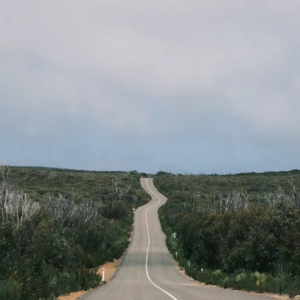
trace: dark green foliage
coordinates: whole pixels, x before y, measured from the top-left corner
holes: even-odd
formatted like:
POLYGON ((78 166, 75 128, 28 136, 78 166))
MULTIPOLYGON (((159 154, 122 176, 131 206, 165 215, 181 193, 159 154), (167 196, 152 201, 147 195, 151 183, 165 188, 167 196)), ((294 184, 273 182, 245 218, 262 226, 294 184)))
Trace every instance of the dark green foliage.
MULTIPOLYGON (((19 300, 55 299, 60 295, 80 290, 86 290, 98 286, 102 278, 96 272, 99 265, 120 257, 128 245, 128 240, 131 232, 133 220, 133 209, 147 202, 147 195, 140 185, 140 174, 134 171, 129 173, 117 172, 90 172, 54 169, 36 168, 20 168, 14 167, 10 169, 14 184, 7 188, 8 192, 17 191, 26 192, 32 200, 38 202, 40 206, 37 212, 21 221, 13 222, 9 213, 4 220, 0 215, 0 300, 19 300)), ((0 177, 0 183, 5 179, 0 177)))
POLYGON ((160 219, 164 230, 167 235, 167 244, 172 253, 178 252, 179 262, 191 276, 208 284, 216 284, 221 286, 262 292, 266 291, 278 293, 288 293, 291 297, 300 292, 300 223, 299 196, 298 192, 300 177, 299 170, 289 173, 244 174, 220 176, 190 175, 183 176, 160 172, 155 178, 155 184, 169 199, 165 206, 160 209, 160 219), (228 206, 228 210, 217 209, 228 199, 236 205, 228 206), (171 236, 174 231, 177 235, 176 240, 171 236), (191 263, 191 267, 186 266, 188 259, 191 263), (246 199, 241 194, 246 195, 246 199))

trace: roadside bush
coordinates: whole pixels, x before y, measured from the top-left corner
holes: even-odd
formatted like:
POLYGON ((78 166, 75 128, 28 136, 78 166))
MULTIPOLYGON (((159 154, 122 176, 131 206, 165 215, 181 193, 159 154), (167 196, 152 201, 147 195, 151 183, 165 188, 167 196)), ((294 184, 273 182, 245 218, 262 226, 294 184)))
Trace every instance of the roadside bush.
POLYGON ((167 245, 172 253, 180 252, 182 256, 179 260, 189 275, 198 280, 207 284, 216 284, 221 286, 260 292, 267 291, 277 293, 287 293, 292 296, 299 292, 300 284, 298 275, 300 271, 300 210, 297 203, 300 198, 297 190, 300 186, 300 172, 296 171, 293 175, 285 173, 243 174, 219 176, 193 175, 178 175, 160 172, 155 176, 155 184, 169 199, 159 212, 162 227, 167 236, 167 245), (185 263, 190 260, 192 267, 187 268, 185 263), (175 231, 176 239, 171 236, 175 231))
POLYGON ((59 295, 66 294, 80 290, 87 290, 99 285, 101 278, 97 273, 99 265, 120 257, 127 247, 133 221, 133 209, 147 202, 148 196, 140 185, 140 174, 136 172, 125 173, 121 172, 86 172, 82 171, 38 168, 24 168, 0 166, 0 300, 27 300, 56 299, 59 295), (9 198, 10 203, 4 200, 9 198))
POLYGON ((22 300, 21 295, 21 290, 20 286, 17 282, 12 279, 9 279, 3 282, 0 281, 0 300, 22 300))

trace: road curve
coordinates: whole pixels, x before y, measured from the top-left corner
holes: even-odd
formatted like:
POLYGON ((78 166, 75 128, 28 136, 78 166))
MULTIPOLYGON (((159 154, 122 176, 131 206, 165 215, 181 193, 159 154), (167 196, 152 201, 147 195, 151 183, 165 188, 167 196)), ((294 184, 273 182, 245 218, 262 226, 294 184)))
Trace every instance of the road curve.
POLYGON ((256 296, 248 293, 198 285, 196 282, 184 277, 175 267, 172 257, 168 251, 165 242, 165 238, 161 228, 158 216, 158 208, 165 203, 167 199, 157 191, 153 184, 153 179, 141 179, 141 185, 151 197, 152 201, 148 204, 137 209, 135 213, 133 239, 124 257, 123 262, 118 271, 115 278, 104 287, 99 288, 83 297, 84 300, 172 300, 233 300, 237 299, 248 300, 266 300, 271 298, 263 296, 256 296))

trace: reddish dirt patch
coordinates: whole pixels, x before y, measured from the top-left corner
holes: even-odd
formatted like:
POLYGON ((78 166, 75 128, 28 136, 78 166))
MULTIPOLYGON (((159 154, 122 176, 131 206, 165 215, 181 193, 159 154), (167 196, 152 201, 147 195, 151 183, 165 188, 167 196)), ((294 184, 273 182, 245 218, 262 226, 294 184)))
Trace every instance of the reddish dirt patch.
POLYGON ((103 267, 105 270, 105 281, 108 282, 112 279, 113 279, 115 275, 118 268, 122 261, 122 259, 118 259, 120 260, 115 260, 112 262, 107 263, 102 266, 99 267, 97 274, 103 275, 102 274, 103 267))
MULTIPOLYGON (((105 281, 108 282, 113 279, 116 273, 118 268, 120 265, 122 261, 122 259, 117 259, 119 260, 114 260, 114 262, 109 262, 99 267, 98 271, 96 272, 101 275, 102 275, 102 271, 104 267, 105 269, 105 281)), ((80 291, 78 292, 72 293, 69 295, 65 296, 61 296, 57 299, 60 300, 75 300, 80 299, 83 295, 87 293, 87 291, 80 291)))
POLYGON ((65 296, 61 296, 57 299, 62 300, 74 300, 78 299, 83 296, 86 292, 87 291, 82 291, 78 292, 72 293, 69 295, 65 296))

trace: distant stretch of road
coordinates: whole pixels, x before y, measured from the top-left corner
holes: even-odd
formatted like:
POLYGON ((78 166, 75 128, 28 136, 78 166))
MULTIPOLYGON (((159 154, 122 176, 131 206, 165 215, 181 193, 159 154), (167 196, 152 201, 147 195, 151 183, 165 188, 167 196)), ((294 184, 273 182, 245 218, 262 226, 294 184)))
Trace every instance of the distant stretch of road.
POLYGON ((271 298, 261 296, 257 296, 242 292, 204 286, 183 276, 175 267, 172 257, 168 251, 165 242, 165 238, 161 228, 158 216, 158 208, 165 203, 167 199, 157 191, 153 184, 153 179, 141 179, 141 184, 153 200, 148 204, 136 210, 135 215, 133 239, 124 257, 123 262, 118 271, 115 278, 105 286, 98 289, 93 292, 86 295, 83 300, 171 300, 233 300, 237 299, 248 300, 266 300, 271 298))

